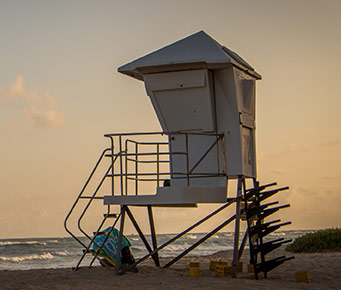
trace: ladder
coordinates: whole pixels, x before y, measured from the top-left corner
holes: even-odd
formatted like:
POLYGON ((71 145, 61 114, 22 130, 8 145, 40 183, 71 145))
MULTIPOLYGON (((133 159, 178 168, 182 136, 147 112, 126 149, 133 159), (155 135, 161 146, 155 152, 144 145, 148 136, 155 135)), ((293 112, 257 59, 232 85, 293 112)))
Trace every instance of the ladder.
POLYGON ((278 239, 265 241, 264 239, 270 234, 284 226, 291 224, 290 220, 281 224, 279 219, 265 222, 265 219, 282 209, 289 207, 289 204, 278 206, 273 206, 278 204, 278 201, 266 203, 262 202, 280 192, 289 189, 289 187, 285 187, 269 190, 267 188, 278 184, 274 183, 260 186, 259 182, 255 182, 255 187, 247 190, 245 190, 243 199, 244 203, 244 207, 248 229, 250 257, 250 262, 253 266, 255 278, 259 280, 259 273, 263 272, 265 278, 267 278, 267 273, 287 261, 295 258, 282 256, 267 260, 266 255, 277 249, 282 245, 292 241, 289 239, 280 238, 278 239))

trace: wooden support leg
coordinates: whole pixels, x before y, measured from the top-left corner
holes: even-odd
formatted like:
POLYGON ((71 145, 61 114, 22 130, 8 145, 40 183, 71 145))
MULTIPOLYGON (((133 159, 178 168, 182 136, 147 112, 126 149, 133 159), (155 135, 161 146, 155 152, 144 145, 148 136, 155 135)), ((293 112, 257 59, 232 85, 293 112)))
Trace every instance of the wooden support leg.
MULTIPOLYGON (((153 250, 155 251, 157 248, 157 242, 155 229, 153 216, 152 207, 151 205, 148 205, 148 212, 150 225, 152 241, 153 245, 153 250)), ((153 256, 153 258, 155 262, 156 266, 158 266, 159 268, 160 265, 158 253, 157 251, 153 256)))
POLYGON ((121 207, 121 219, 119 235, 118 240, 118 246, 116 258, 115 264, 116 264, 115 274, 117 275, 119 274, 120 266, 120 262, 121 262, 120 258, 121 250, 123 235, 125 218, 125 214, 127 209, 127 206, 125 205, 121 207))
POLYGON ((236 201, 236 210, 235 229, 234 244, 233 263, 232 276, 233 278, 237 278, 237 269, 238 261, 239 243, 240 223, 241 204, 242 194, 242 186, 244 181, 243 177, 239 177, 238 180, 237 192, 236 201))

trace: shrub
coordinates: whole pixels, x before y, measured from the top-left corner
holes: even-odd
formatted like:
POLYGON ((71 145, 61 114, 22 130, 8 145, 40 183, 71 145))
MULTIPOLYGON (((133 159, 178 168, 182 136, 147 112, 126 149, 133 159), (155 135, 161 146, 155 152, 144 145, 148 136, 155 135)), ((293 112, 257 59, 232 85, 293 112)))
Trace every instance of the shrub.
POLYGON ((335 251, 341 251, 341 229, 335 228, 337 229, 329 229, 318 231, 313 233, 309 233, 301 237, 296 238, 294 242, 286 247, 287 251, 299 253, 301 252, 310 253, 318 252, 335 251))

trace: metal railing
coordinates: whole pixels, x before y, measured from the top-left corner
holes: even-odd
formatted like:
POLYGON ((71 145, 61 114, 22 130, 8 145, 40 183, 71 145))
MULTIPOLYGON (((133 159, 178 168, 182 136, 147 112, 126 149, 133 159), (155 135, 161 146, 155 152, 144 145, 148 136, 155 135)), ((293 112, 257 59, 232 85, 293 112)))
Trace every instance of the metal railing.
MULTIPOLYGON (((119 156, 119 161, 117 165, 112 167, 111 172, 108 176, 112 178, 112 190, 111 194, 116 195, 118 191, 120 195, 139 195, 140 182, 154 182, 155 188, 163 185, 164 182, 173 179, 186 179, 187 186, 190 186, 191 178, 198 178, 226 176, 226 170, 219 172, 203 172, 197 173, 195 171, 213 149, 219 147, 218 151, 223 155, 225 149, 223 145, 224 141, 224 135, 219 133, 180 132, 151 132, 147 133, 127 133, 107 134, 104 136, 110 138, 111 142, 111 154, 105 155, 112 158, 113 160, 119 156), (213 142, 209 145, 207 149, 190 168, 190 157, 189 137, 193 135, 208 136, 215 137, 213 142), (170 140, 174 136, 180 136, 184 136, 185 142, 183 150, 179 151, 172 150, 170 140), (184 170, 180 172, 175 170, 172 165, 173 159, 177 156, 184 156, 186 165, 184 170), (149 141, 144 137, 157 136, 170 139, 166 141, 149 141), (129 194, 130 182, 134 182, 133 192, 129 194), (142 166, 150 168, 148 170, 141 170, 142 166), (132 140, 137 137, 141 140, 132 140), (119 152, 115 154, 115 149, 119 152), (115 189, 115 185, 119 184, 115 189)), ((224 160, 224 156, 220 159, 224 160)))
MULTIPOLYGON (((136 133, 108 134, 104 136, 110 138, 111 145, 103 151, 95 165, 90 175, 77 198, 66 217, 64 224, 65 230, 78 242, 85 248, 85 252, 89 251, 90 247, 93 242, 93 238, 84 229, 82 223, 84 217, 95 200, 103 201, 105 195, 138 195, 141 191, 141 183, 149 183, 154 189, 163 185, 167 180, 178 179, 184 179, 189 187, 192 178, 196 178, 226 176, 225 172, 204 172, 196 173, 195 171, 212 150, 220 145, 222 145, 218 152, 224 156, 224 134, 206 133, 178 132, 171 133, 159 132, 150 132, 148 133, 136 133), (189 136, 198 135, 214 137, 212 143, 208 146, 206 150, 190 168, 190 155, 189 136), (86 200, 87 202, 84 207, 80 209, 81 214, 78 218, 77 223, 78 229, 80 233, 90 240, 90 244, 87 247, 70 229, 68 225, 70 218, 74 213, 76 208, 79 204, 79 200, 86 200), (109 158, 109 164, 106 168, 103 176, 91 194, 86 193, 90 182, 99 171, 99 166, 103 163, 104 157, 109 158), (185 143, 184 150, 180 151, 176 151, 172 150, 170 140, 175 136, 180 136, 184 137, 185 143), (184 172, 177 172, 173 169, 172 160, 177 156, 182 156, 186 165, 184 172), (101 193, 100 190, 105 182, 110 181, 110 192, 101 193), (160 139, 155 142, 155 138, 160 139)), ((106 213, 98 228, 97 232, 100 231, 108 216, 112 215, 111 210, 109 205, 106 213)))

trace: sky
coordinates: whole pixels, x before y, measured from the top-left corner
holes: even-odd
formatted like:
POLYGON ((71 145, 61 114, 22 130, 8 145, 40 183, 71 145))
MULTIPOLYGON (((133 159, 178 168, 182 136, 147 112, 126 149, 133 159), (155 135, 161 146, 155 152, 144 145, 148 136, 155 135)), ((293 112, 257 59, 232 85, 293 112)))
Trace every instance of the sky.
MULTIPOLYGON (((341 2, 337 0, 293 0, 225 1, 216 0, 146 1, 29 0, 0 0, 0 238, 49 237, 68 236, 63 227, 64 219, 84 184, 100 154, 109 144, 104 133, 157 131, 161 129, 142 82, 118 73, 118 67, 194 33, 203 30, 220 43, 235 51, 250 63, 263 78, 257 82, 256 109, 258 180, 263 184, 277 181, 279 186, 289 186, 290 190, 279 194, 280 203, 290 203, 291 207, 280 212, 282 221, 293 221, 286 229, 321 229, 341 226, 341 182, 341 90, 339 81, 341 62, 339 55, 341 48, 341 2)), ((193 209, 155 209, 156 228, 158 232, 176 232, 209 212, 214 206, 208 205, 193 209)), ((135 214, 142 222, 142 227, 147 227, 145 213, 139 208, 135 214)), ((225 219, 227 215, 218 218, 200 230, 204 231, 225 219)), ((95 222, 88 221, 89 230, 94 230, 95 222)), ((126 233, 135 233, 129 224, 126 233)), ((101 208, 94 214, 102 216, 101 208)), ((227 230, 233 230, 232 224, 227 230)))

